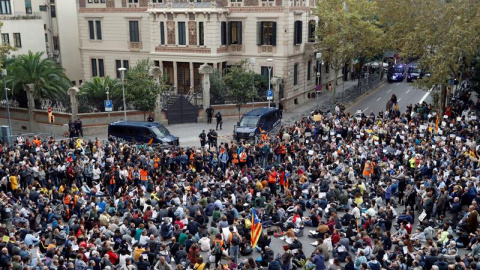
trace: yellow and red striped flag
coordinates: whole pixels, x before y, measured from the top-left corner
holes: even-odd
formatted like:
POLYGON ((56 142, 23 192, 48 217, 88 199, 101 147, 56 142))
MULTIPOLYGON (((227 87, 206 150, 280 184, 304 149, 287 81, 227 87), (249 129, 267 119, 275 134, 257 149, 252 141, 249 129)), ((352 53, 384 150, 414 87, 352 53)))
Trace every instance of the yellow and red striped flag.
POLYGON ((254 248, 255 248, 260 237, 262 233, 262 226, 261 222, 256 213, 255 208, 252 209, 251 224, 252 222, 251 231, 251 247, 254 248))
POLYGON ((435 133, 438 134, 439 122, 439 115, 437 112, 437 117, 435 123, 435 133))

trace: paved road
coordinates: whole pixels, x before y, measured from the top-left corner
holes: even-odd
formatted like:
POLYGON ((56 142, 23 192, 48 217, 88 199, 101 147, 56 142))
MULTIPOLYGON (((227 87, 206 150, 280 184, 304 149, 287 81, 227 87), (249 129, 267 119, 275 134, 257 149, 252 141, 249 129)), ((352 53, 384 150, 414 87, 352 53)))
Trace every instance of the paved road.
POLYGON ((396 94, 399 105, 401 111, 405 111, 407 105, 418 103, 421 101, 431 102, 432 98, 428 91, 420 89, 414 87, 413 83, 407 83, 405 79, 403 82, 385 83, 380 87, 352 105, 347 111, 354 113, 358 110, 360 110, 366 114, 373 111, 376 115, 380 111, 385 111, 386 104, 392 95, 392 94, 396 94))

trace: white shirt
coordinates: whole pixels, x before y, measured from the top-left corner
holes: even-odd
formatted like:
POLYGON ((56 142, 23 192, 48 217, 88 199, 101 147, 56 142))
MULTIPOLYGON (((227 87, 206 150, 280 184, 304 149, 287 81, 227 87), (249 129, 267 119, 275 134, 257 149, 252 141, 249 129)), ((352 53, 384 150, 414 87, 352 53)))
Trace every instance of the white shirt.
POLYGON ((210 239, 207 237, 203 237, 198 241, 200 245, 200 249, 205 252, 210 251, 210 239))

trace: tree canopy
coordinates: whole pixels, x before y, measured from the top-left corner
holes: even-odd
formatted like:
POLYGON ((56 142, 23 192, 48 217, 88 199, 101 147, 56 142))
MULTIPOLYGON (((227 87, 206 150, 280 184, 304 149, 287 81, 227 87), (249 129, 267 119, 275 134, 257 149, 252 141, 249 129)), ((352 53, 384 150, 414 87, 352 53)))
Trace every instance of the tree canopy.
MULTIPOLYGON (((6 56, 11 52, 9 51, 15 50, 15 48, 8 44, 2 44, 4 43, 0 44, 0 70, 1 70, 6 67, 4 67, 4 62, 6 58, 6 56)), ((0 22, 0 33, 2 33, 2 30, 3 24, 4 23, 0 22)))
POLYGON ((432 77, 422 80, 418 80, 416 84, 427 89, 436 84, 445 84, 449 79, 459 77, 472 62, 480 41, 480 8, 480 2, 475 0, 443 0, 427 1, 405 0, 400 1, 392 0, 378 0, 380 9, 380 20, 387 33, 385 42, 388 47, 398 52, 401 57, 418 59, 421 67, 430 71, 432 77))
POLYGON ((316 12, 319 18, 319 22, 316 31, 317 49, 322 55, 322 60, 329 64, 335 73, 333 92, 332 98, 334 98, 338 75, 339 71, 343 68, 346 63, 355 58, 368 58, 383 52, 384 42, 384 32, 379 23, 377 14, 378 10, 377 1, 361 0, 318 0, 316 12))
POLYGON ((110 78, 111 77, 107 76, 103 78, 99 77, 95 77, 88 81, 83 84, 80 88, 79 97, 82 97, 88 100, 88 105, 94 107, 100 111, 104 111, 104 101, 107 99, 106 90, 108 86, 110 95, 109 98, 116 101, 115 104, 117 105, 121 103, 122 99, 121 85, 119 80, 110 78))
MULTIPOLYGON (((132 68, 126 71, 124 81, 125 79, 125 94, 127 105, 132 104, 137 109, 141 111, 145 114, 154 110, 157 104, 157 97, 166 89, 165 78, 160 78, 159 84, 154 77, 150 76, 149 71, 153 65, 151 61, 147 59, 148 60, 141 60, 132 68)), ((122 91, 121 86, 118 91, 122 91)))

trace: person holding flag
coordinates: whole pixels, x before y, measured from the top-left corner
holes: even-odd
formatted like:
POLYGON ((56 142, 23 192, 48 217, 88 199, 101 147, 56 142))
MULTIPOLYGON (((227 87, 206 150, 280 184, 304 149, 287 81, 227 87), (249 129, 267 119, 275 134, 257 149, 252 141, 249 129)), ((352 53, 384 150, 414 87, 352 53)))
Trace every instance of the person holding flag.
POLYGON ((262 226, 261 221, 258 216, 256 212, 255 208, 252 208, 251 213, 251 246, 253 250, 256 246, 260 237, 262 234, 262 226))

